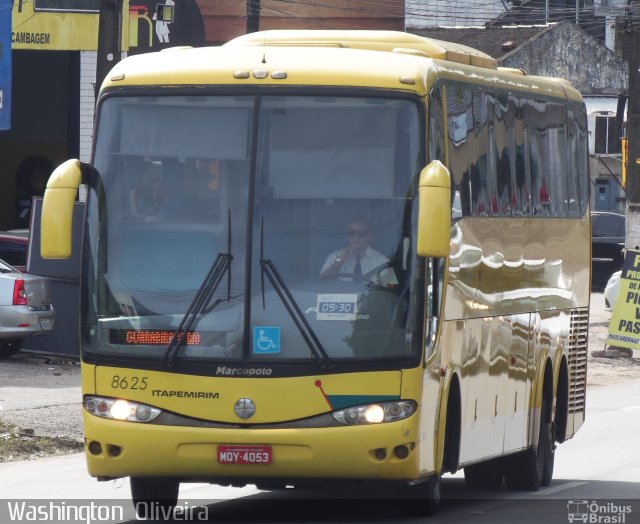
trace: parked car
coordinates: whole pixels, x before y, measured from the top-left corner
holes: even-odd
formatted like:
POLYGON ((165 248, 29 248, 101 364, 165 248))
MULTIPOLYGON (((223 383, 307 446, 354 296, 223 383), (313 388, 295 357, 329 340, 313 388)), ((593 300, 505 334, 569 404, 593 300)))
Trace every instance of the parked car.
POLYGON ((45 277, 21 272, 0 259, 0 358, 6 358, 12 356, 20 350, 25 339, 32 336, 45 334, 53 329, 55 320, 55 312, 52 304, 49 286, 49 280, 45 277))
POLYGON ((21 271, 25 270, 28 246, 29 234, 29 230, 13 230, 0 232, 0 259, 21 271))
POLYGON ((624 259, 625 235, 625 215, 620 213, 604 211, 593 211, 591 215, 592 223, 592 285, 594 289, 602 290, 611 274, 622 268, 624 259))
POLYGON ((604 294, 605 304, 605 308, 611 310, 615 304, 619 288, 622 270, 613 273, 609 279, 605 287, 604 294))

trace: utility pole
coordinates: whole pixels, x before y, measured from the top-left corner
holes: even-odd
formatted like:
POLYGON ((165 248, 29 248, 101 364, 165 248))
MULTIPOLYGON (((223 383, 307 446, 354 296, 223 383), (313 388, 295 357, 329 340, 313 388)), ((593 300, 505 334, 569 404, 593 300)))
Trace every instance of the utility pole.
POLYGON ((259 31, 260 13, 261 8, 260 1, 262 0, 247 0, 246 33, 251 33, 259 31))
POLYGON ((120 61, 121 51, 121 29, 122 7, 122 0, 100 0, 100 6, 97 55, 95 93, 96 99, 102 83, 110 70, 116 63, 120 61))
POLYGON ((628 84, 627 88, 628 98, 627 123, 628 154, 627 158, 626 213, 626 247, 630 249, 637 249, 640 244, 640 71, 640 5, 635 1, 631 0, 626 16, 627 20, 625 31, 625 59, 628 65, 628 84))

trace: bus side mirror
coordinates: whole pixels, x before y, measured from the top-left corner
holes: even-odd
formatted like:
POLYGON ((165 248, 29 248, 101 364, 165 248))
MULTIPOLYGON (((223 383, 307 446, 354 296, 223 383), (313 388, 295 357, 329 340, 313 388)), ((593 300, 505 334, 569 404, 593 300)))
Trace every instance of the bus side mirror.
POLYGON ((450 252, 451 206, 451 186, 449 170, 439 161, 435 159, 421 171, 419 181, 419 206, 418 221, 417 254, 423 257, 448 257, 450 252))
POLYGON ((49 178, 43 198, 41 222, 41 242, 40 251, 43 259, 67 259, 71 257, 72 243, 72 220, 74 204, 82 178, 82 170, 80 160, 72 159, 66 161, 55 169, 49 178))

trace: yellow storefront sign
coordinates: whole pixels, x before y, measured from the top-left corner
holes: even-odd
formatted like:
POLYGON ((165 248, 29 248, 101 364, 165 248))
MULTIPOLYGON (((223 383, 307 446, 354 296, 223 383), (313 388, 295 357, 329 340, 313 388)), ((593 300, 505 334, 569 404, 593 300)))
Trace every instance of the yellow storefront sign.
MULTIPOLYGON (((65 2, 61 1, 55 2, 17 0, 13 2, 11 46, 14 50, 28 49, 32 50, 97 51, 99 16, 98 11, 72 11, 56 10, 60 6, 64 7, 65 2), (50 6, 54 6, 51 10, 46 10, 50 6)), ((122 50, 126 51, 128 47, 129 25, 129 16, 123 16, 122 21, 122 50)), ((123 13, 129 13, 129 0, 123 0, 123 13)), ((75 1, 69 4, 73 6, 82 6, 82 2, 75 1)), ((99 2, 95 3, 86 2, 86 6, 99 6, 99 2)))
POLYGON ((627 250, 622 271, 619 288, 612 312, 607 340, 609 345, 634 349, 640 349, 640 251, 634 250, 627 250))

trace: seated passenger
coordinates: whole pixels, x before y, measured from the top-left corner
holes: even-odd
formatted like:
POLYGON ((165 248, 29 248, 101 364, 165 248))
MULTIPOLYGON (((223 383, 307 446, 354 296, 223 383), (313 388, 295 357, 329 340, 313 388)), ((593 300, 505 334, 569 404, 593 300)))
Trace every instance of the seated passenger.
POLYGON ((149 186, 144 188, 140 195, 139 200, 136 206, 138 213, 148 217, 155 217, 163 214, 166 212, 167 204, 167 200, 162 179, 158 177, 152 180, 149 186))
POLYGON ((370 246, 373 234, 369 221, 364 217, 355 217, 348 222, 347 230, 348 246, 330 253, 320 271, 320 278, 326 278, 334 276, 347 274, 352 276, 345 276, 345 280, 362 280, 363 276, 375 269, 380 268, 388 263, 388 258, 370 246))

